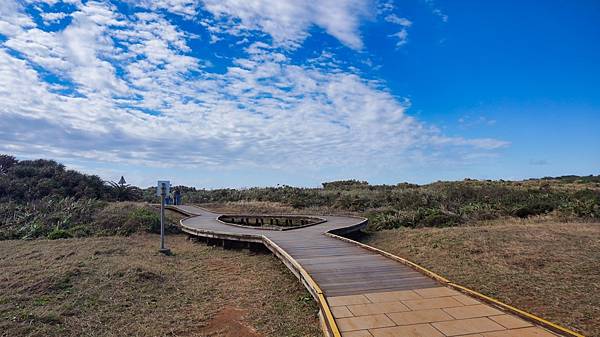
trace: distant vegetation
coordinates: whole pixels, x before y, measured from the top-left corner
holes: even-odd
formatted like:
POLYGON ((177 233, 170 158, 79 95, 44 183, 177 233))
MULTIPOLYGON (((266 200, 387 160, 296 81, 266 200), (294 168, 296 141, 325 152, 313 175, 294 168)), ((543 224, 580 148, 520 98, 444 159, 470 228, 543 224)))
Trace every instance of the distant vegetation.
POLYGON ((72 170, 66 170, 64 166, 52 160, 27 160, 19 161, 9 155, 0 155, 0 239, 23 239, 44 237, 52 239, 98 235, 128 235, 137 231, 145 231, 158 232, 160 223, 156 210, 144 203, 130 201, 141 201, 142 189, 123 183, 105 182, 96 176, 83 174, 72 170), (131 202, 114 203, 111 201, 127 201, 131 202))
POLYGON ((64 166, 54 161, 48 160, 28 160, 18 161, 13 156, 0 155, 0 202, 11 202, 24 203, 49 197, 69 197, 76 198, 105 199, 109 198, 110 190, 99 177, 91 175, 85 175, 72 170, 66 170, 64 166))
MULTIPOLYGON (((352 180, 323 183, 323 188, 300 188, 288 186, 262 188, 209 190, 180 187, 184 202, 193 203, 217 203, 247 201, 273 202, 291 206, 297 209, 310 209, 317 212, 349 213, 360 214, 370 218, 370 230, 377 230, 401 227, 430 227, 453 226, 479 220, 490 220, 505 217, 514 217, 523 218, 544 215, 565 219, 582 219, 600 222, 600 176, 577 177, 570 176, 554 178, 535 179, 524 181, 489 181, 469 180, 450 182, 440 182, 424 185, 402 183, 395 185, 369 185, 369 183, 352 180)), ((150 194, 146 191, 146 199, 150 194)))
MULTIPOLYGON (((246 201, 272 202, 311 212, 326 213, 351 213, 367 216, 370 220, 370 231, 401 227, 431 227, 454 226, 475 221, 510 217, 525 218, 535 216, 547 216, 562 219, 577 219, 600 222, 600 176, 565 176, 519 181, 491 181, 469 180, 450 182, 440 182, 424 185, 405 183, 394 185, 371 185, 364 181, 348 180, 323 183, 323 188, 302 188, 287 186, 262 188, 205 190, 177 185, 185 203, 220 203, 246 201)), ((158 218, 155 209, 144 202, 157 202, 153 187, 141 189, 124 182, 106 182, 96 176, 65 169, 63 165, 51 160, 17 160, 12 156, 0 155, 0 239, 32 238, 41 237, 57 238, 75 236, 129 234, 141 230, 156 231, 158 218)))
POLYGON ((0 154, 0 202, 8 202, 25 203, 42 199, 47 197, 58 198, 95 199, 109 201, 141 201, 142 189, 124 183, 106 182, 97 176, 84 174, 71 170, 66 170, 65 166, 52 160, 26 160, 18 161, 12 156, 0 154))

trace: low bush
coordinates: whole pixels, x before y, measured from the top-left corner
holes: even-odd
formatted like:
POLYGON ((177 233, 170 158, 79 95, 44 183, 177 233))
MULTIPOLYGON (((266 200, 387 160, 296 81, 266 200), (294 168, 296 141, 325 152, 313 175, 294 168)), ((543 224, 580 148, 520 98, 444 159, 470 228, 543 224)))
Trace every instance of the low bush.
POLYGON ((512 210, 511 215, 521 218, 526 218, 532 216, 542 215, 550 213, 554 210, 555 206, 550 203, 544 202, 533 202, 522 206, 518 206, 512 210))
POLYGON ((160 233, 160 218, 159 214, 155 211, 153 211, 147 208, 138 208, 129 214, 127 223, 133 228, 142 229, 154 233, 160 233))
MULTIPOLYGON (((44 199, 24 204, 10 203, 0 203, 0 240, 15 239, 43 238, 54 239, 77 237, 116 235, 130 235, 137 232, 149 232, 158 233, 160 229, 159 210, 147 204, 128 202, 110 203, 90 199, 58 198, 44 198, 44 199)), ((178 231, 178 227, 166 218, 166 231, 172 233, 178 231)))
POLYGON ((68 238, 72 237, 72 235, 66 230, 56 227, 56 228, 51 231, 47 236, 48 239, 52 240, 68 238))
MULTIPOLYGON (((571 176, 521 181, 508 181, 470 180, 447 182, 437 182, 425 185, 403 183, 395 185, 370 185, 366 182, 353 180, 324 183, 322 188, 299 188, 288 186, 262 188, 205 190, 181 186, 177 187, 182 193, 183 200, 188 203, 211 203, 215 204, 248 202, 271 203, 290 206, 300 211, 352 213, 369 217, 371 230, 400 227, 441 226, 451 226, 475 221, 490 220, 507 217, 558 216, 600 221, 600 177, 596 176, 583 177, 580 179, 571 176)), ((151 188, 144 191, 144 198, 149 201, 156 199, 151 188)))
POLYGON ((107 203, 91 199, 57 198, 47 197, 42 199, 26 203, 20 203, 12 202, 0 203, 0 239, 14 239, 46 237, 52 232, 56 230, 66 230, 79 224, 87 224, 91 223, 94 215, 99 209, 104 208, 107 203))
POLYGON ((374 212, 369 216, 369 228, 372 230, 380 230, 403 227, 417 228, 418 227, 446 227, 459 225, 465 220, 459 215, 433 208, 420 208, 415 211, 393 211, 393 210, 374 212))
POLYGON ((594 200, 589 199, 587 200, 574 200, 560 206, 558 209, 559 214, 564 217, 573 218, 580 218, 592 220, 595 219, 600 219, 600 204, 594 200))

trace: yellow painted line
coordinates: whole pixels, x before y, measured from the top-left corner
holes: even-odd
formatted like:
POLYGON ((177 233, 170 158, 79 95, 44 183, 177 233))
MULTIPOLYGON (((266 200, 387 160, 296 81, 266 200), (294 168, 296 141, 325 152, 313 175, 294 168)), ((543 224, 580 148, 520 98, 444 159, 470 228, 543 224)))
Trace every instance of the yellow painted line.
POLYGON ((482 294, 478 292, 458 284, 454 283, 443 277, 413 262, 371 246, 343 237, 330 233, 326 233, 326 235, 348 242, 358 245, 368 250, 370 250, 392 259, 408 265, 420 271, 446 285, 462 291, 487 302, 492 303, 502 308, 519 316, 527 319, 556 332, 562 333, 574 337, 585 337, 585 336, 569 329, 556 324, 527 312, 504 303, 494 298, 482 294))
POLYGON ((327 321, 333 335, 333 337, 341 337, 341 334, 333 316, 328 303, 321 289, 315 281, 301 265, 286 252, 280 247, 267 237, 262 238, 271 245, 292 264, 300 273, 305 280, 313 289, 316 293, 318 302, 319 301, 324 312, 325 320, 327 321))
POLYGON ((502 302, 494 298, 490 297, 468 288, 451 282, 447 284, 454 288, 458 289, 489 302, 491 302, 512 312, 514 312, 521 316, 537 322, 544 326, 556 331, 557 330, 563 333, 578 337, 585 337, 585 336, 539 317, 522 310, 509 305, 502 302))
POLYGON ((348 242, 361 246, 363 248, 376 252, 389 258, 410 266, 415 269, 422 272, 427 275, 443 283, 449 283, 449 280, 413 262, 403 258, 397 256, 382 250, 347 238, 334 234, 330 233, 326 233, 326 235, 348 242))

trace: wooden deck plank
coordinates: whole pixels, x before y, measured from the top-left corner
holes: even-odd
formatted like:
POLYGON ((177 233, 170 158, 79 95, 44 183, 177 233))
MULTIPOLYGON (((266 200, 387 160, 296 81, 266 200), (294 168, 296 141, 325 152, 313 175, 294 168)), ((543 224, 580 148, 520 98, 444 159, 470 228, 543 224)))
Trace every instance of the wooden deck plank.
POLYGON ((398 262, 353 244, 324 235, 327 231, 340 229, 356 225, 360 220, 356 218, 332 216, 323 216, 328 221, 318 225, 287 231, 273 231, 231 226, 215 221, 219 214, 209 212, 205 210, 191 206, 183 206, 187 212, 200 215, 184 221, 186 225, 204 231, 252 237, 266 237, 282 249, 308 272, 326 295, 331 296, 349 295, 362 293, 426 288, 436 286, 436 282, 420 273, 398 262))

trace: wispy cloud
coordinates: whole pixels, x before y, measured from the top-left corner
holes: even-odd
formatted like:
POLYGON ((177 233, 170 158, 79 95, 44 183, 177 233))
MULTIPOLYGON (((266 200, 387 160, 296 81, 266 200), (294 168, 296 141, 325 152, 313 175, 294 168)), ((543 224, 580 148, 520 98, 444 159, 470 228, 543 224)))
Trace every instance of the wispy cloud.
POLYGON ((398 48, 408 43, 408 28, 412 26, 412 22, 406 18, 400 17, 393 13, 389 13, 394 7, 382 10, 383 14, 385 14, 384 20, 390 23, 401 27, 401 30, 389 35, 389 37, 393 37, 397 39, 396 43, 396 47, 398 48))
POLYGON ((449 16, 446 14, 436 5, 435 0, 424 0, 424 2, 428 5, 431 10, 432 14, 439 17, 442 22, 448 22, 449 16))
MULTIPOLYGON (((407 114, 411 101, 391 94, 383 82, 363 77, 359 72, 339 67, 332 54, 322 53, 316 58, 299 61, 290 59, 290 49, 298 48, 313 26, 320 27, 349 47, 359 49, 364 46, 358 28, 368 6, 364 1, 321 1, 310 4, 288 1, 206 1, 202 3, 172 0, 137 3, 132 13, 123 14, 113 5, 103 2, 75 3, 73 10, 62 13, 72 18, 63 29, 46 30, 38 26, 18 3, 8 0, 1 7, 0 33, 5 37, 0 48, 0 152, 31 154, 60 158, 76 158, 150 166, 176 165, 189 167, 206 166, 244 167, 261 165, 285 169, 301 166, 311 169, 331 165, 355 165, 360 162, 375 162, 391 165, 409 158, 416 161, 428 157, 429 149, 443 148, 448 156, 464 156, 470 152, 492 151, 509 144, 498 140, 451 137, 407 114), (239 55, 221 71, 212 70, 210 59, 195 52, 190 43, 198 38, 175 24, 162 10, 191 19, 210 33, 249 40, 239 55), (198 17, 203 10, 211 14, 208 19, 198 17)), ((410 20, 391 15, 386 19, 404 27, 411 26, 410 20)), ((54 10, 47 20, 64 18, 54 10)))
POLYGON ((310 35, 309 31, 312 26, 319 27, 349 47, 355 49, 362 49, 363 43, 359 29, 361 19, 372 15, 371 4, 369 0, 332 0, 310 1, 280 0, 252 0, 248 1, 226 0, 204 0, 202 8, 212 14, 212 18, 205 19, 206 24, 214 34, 230 34, 243 36, 252 31, 259 31, 269 35, 273 40, 274 45, 286 48, 297 48, 310 35))
POLYGON ((458 123, 461 128, 470 128, 478 126, 492 126, 496 125, 497 121, 494 119, 489 118, 484 116, 478 116, 464 115, 458 119, 458 123))

